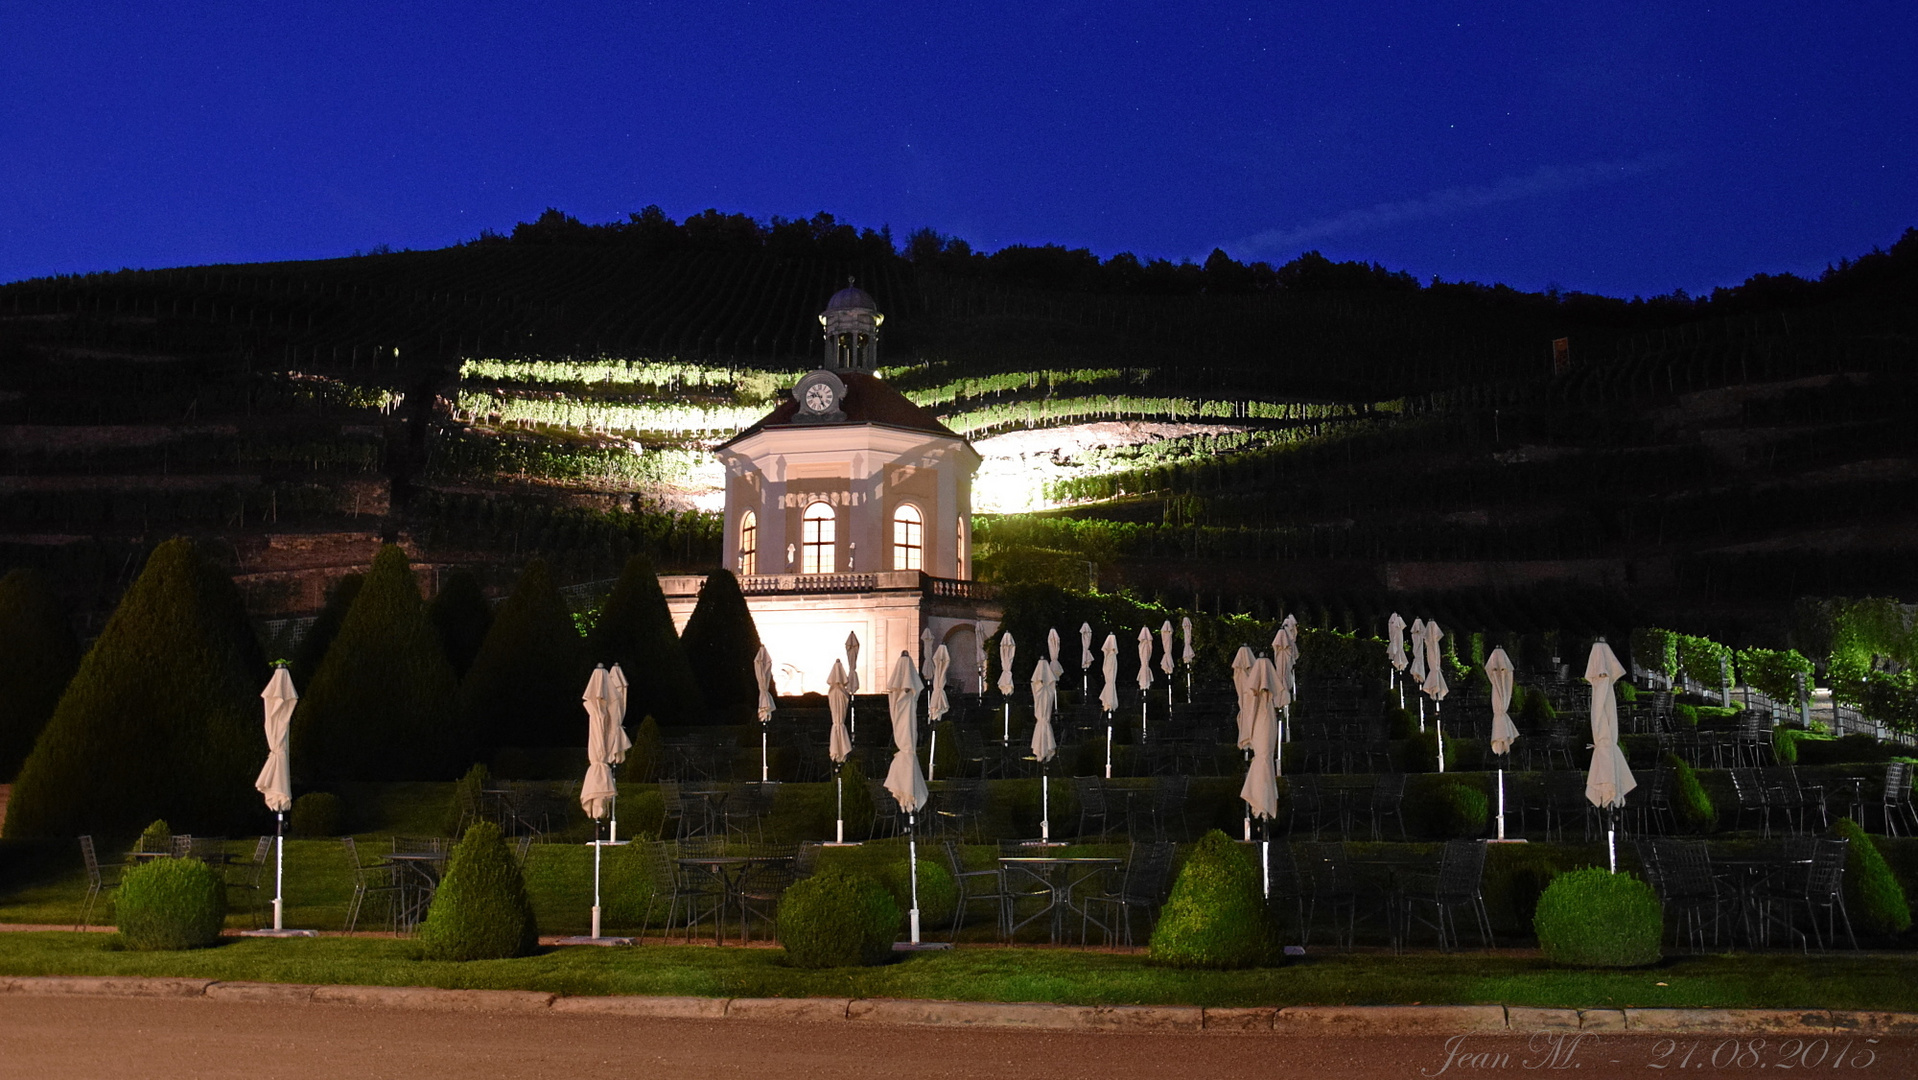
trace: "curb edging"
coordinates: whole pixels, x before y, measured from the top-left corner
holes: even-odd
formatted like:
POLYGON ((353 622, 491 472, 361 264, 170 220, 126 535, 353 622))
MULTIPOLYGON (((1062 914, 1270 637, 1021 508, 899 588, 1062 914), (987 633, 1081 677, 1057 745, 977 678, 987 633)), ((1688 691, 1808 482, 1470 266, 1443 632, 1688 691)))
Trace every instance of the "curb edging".
POLYGON ((537 991, 231 982, 206 979, 99 976, 0 976, 0 995, 203 999, 243 1003, 332 1005, 404 1010, 566 1015, 687 1020, 735 1020, 769 1022, 826 1022, 1090 1032, 1264 1034, 1302 1036, 1526 1034, 1542 1031, 1633 1033, 1918 1035, 1918 1013, 1867 1010, 1711 1009, 1634 1008, 1585 1010, 1494 1005, 1448 1006, 1286 1006, 1282 1007, 1098 1006, 876 998, 714 998, 679 996, 576 996, 537 991))

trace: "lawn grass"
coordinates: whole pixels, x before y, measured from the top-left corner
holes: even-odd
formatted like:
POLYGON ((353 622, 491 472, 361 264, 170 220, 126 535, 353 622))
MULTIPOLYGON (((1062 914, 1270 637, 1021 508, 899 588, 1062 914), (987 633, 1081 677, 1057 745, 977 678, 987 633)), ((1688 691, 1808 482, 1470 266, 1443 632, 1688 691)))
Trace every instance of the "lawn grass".
POLYGON ((302 940, 230 939, 216 948, 183 952, 137 953, 117 950, 114 936, 58 932, 0 934, 0 974, 170 976, 229 980, 535 990, 582 995, 624 994, 738 997, 809 996, 887 997, 1084 1004, 1173 1004, 1223 1006, 1275 1006, 1311 1004, 1501 1004, 1546 1007, 1748 1007, 1918 1010, 1918 991, 1907 959, 1885 954, 1703 956, 1668 960, 1655 967, 1629 971, 1582 971, 1554 967, 1535 955, 1350 953, 1308 957, 1279 968, 1231 972, 1186 971, 1154 965, 1146 956, 1061 949, 970 948, 908 955, 884 967, 806 971, 786 965, 783 950, 652 945, 636 948, 555 947, 522 959, 463 963, 423 961, 418 943, 407 939, 329 938, 302 940))

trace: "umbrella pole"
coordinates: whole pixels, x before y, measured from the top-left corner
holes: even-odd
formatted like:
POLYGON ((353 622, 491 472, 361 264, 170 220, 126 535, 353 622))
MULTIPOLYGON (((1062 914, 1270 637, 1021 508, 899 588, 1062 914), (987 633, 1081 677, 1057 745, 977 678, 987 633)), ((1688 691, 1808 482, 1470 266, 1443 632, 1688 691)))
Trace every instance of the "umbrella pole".
POLYGON ((927 774, 927 782, 933 782, 936 778, 936 745, 937 733, 935 725, 930 733, 928 745, 927 774))
POLYGON ((1008 697, 1003 704, 1003 713, 1002 742, 1008 745, 1010 744, 1010 702, 1008 697))
POLYGON ((276 811, 276 834, 275 841, 276 875, 275 882, 276 888, 273 906, 273 930, 278 931, 283 930, 283 882, 285 813, 276 811))
POLYGON ((1270 871, 1269 860, 1270 838, 1270 823, 1268 819, 1263 830, 1264 836, 1262 840, 1261 849, 1262 894, 1265 898, 1270 899, 1270 871))
POLYGON ((1418 699, 1419 715, 1419 729, 1422 734, 1426 729, 1426 725, 1424 703, 1424 698, 1418 699))
POLYGON ((1440 703, 1434 702, 1434 721, 1435 743, 1437 750, 1437 771, 1443 774, 1445 764, 1443 743, 1442 722, 1440 715, 1440 703))
POLYGON ((840 770, 840 766, 835 765, 835 780, 837 801, 836 836, 835 843, 844 844, 843 811, 843 777, 840 770))
POLYGON ((1146 742, 1147 735, 1149 691, 1141 690, 1141 720, 1140 741, 1142 745, 1146 742))
POLYGON ((916 945, 920 943, 920 915, 918 901, 916 862, 916 819, 914 811, 908 813, 909 869, 911 883, 910 942, 916 945))
POLYGON ((1502 765, 1497 771, 1498 796, 1497 839, 1502 842, 1506 839, 1505 826, 1505 791, 1503 783, 1503 770, 1502 765))
POLYGON ((1041 838, 1042 842, 1049 842, 1049 777, 1042 767, 1042 803, 1041 838))
POLYGON ((1608 806, 1607 811, 1607 832, 1608 864, 1610 873, 1616 874, 1615 812, 1608 806))
POLYGON ((1113 720, 1112 714, 1108 711, 1106 729, 1105 750, 1104 779, 1112 779, 1112 754, 1113 720))
POLYGON ((598 939, 601 935, 601 860, 603 845, 598 836, 598 827, 596 822, 594 846, 594 899, 591 915, 591 937, 598 939))
POLYGON ((768 782, 769 777, 768 746, 767 732, 764 724, 762 724, 762 783, 768 782))

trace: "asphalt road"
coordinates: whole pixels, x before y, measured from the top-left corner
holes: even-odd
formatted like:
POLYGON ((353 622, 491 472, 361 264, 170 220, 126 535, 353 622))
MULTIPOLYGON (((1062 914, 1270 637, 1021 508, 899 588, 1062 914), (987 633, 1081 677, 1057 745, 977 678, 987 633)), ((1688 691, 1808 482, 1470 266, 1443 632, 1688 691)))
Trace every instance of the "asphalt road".
POLYGON ((1777 1071, 1906 1078, 1918 1075, 1918 1038, 1833 1040, 1829 1045, 1769 1037, 1662 1040, 1645 1036, 1600 1035, 1523 1038, 1360 1037, 1330 1038, 1213 1034, 1077 1034, 900 1027, 864 1024, 626 1019, 575 1016, 383 1011, 346 1006, 254 1004, 216 1001, 0 995, 0 1078, 38 1080, 74 1078, 243 1079, 382 1077, 468 1080, 633 1078, 782 1080, 791 1076, 897 1080, 928 1078, 1017 1078, 1023 1080, 1143 1080, 1147 1078, 1423 1078, 1436 1076, 1551 1075, 1584 1080, 1615 1076, 1746 1076, 1777 1071))

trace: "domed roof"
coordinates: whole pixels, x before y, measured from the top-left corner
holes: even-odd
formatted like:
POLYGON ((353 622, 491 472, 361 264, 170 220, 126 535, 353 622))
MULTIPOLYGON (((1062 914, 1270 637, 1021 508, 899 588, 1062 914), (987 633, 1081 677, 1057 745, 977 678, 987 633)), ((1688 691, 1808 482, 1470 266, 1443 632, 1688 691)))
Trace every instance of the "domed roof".
POLYGON ((849 278, 847 287, 835 293, 829 300, 826 310, 830 311, 859 308, 877 311, 876 304, 870 295, 851 284, 853 279, 849 278))

